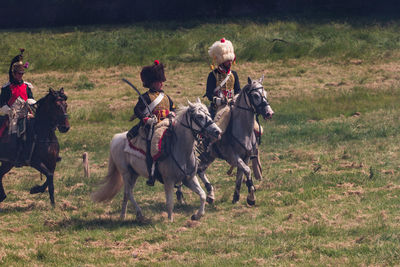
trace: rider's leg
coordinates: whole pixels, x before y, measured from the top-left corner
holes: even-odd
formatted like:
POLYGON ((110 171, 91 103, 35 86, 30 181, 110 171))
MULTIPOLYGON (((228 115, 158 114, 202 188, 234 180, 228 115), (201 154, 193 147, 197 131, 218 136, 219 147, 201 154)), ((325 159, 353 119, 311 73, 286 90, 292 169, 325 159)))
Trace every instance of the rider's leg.
POLYGON ((254 133, 256 137, 257 142, 256 143, 253 147, 252 155, 250 158, 252 162, 252 167, 254 176, 257 180, 261 180, 262 178, 262 170, 261 163, 259 155, 259 151, 258 147, 259 139, 260 139, 263 132, 263 130, 255 120, 254 125, 254 133))

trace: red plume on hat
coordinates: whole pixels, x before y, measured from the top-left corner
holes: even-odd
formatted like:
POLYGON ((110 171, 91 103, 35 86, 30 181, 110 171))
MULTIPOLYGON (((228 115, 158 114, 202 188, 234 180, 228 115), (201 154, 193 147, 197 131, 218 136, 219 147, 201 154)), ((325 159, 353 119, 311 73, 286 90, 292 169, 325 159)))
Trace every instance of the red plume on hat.
POLYGON ((143 67, 141 72, 140 74, 142 82, 144 87, 150 88, 151 84, 158 81, 162 82, 166 81, 165 75, 164 72, 164 65, 157 60, 154 60, 154 65, 147 66, 143 67))

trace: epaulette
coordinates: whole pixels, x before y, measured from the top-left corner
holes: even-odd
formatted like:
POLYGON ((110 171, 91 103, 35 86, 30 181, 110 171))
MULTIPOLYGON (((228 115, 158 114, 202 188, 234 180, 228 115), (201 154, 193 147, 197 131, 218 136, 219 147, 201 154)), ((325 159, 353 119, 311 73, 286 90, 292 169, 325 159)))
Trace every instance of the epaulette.
POLYGON ((28 85, 29 88, 33 89, 34 88, 32 84, 28 82, 23 81, 25 82, 24 83, 28 85))
POLYGON ((5 83, 2 87, 3 88, 8 87, 6 86, 10 85, 10 82, 5 83))

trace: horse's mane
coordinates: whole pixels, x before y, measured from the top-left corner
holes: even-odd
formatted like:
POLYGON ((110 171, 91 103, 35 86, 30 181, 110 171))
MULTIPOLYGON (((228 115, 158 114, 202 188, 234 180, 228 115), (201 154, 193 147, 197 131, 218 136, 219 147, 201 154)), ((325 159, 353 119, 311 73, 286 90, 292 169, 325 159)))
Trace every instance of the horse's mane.
POLYGON ((191 108, 196 109, 194 110, 202 109, 207 112, 208 115, 209 113, 207 108, 203 103, 199 102, 195 102, 191 104, 193 105, 191 106, 180 106, 177 111, 176 114, 176 118, 177 120, 181 120, 181 119, 186 112, 191 108))
POLYGON ((63 91, 59 90, 60 91, 55 91, 51 89, 50 89, 48 93, 37 101, 36 104, 36 114, 43 112, 42 110, 44 110, 44 112, 48 112, 45 110, 46 105, 45 105, 49 97, 52 95, 55 97, 60 97, 66 100, 67 100, 67 96, 65 95, 63 91))

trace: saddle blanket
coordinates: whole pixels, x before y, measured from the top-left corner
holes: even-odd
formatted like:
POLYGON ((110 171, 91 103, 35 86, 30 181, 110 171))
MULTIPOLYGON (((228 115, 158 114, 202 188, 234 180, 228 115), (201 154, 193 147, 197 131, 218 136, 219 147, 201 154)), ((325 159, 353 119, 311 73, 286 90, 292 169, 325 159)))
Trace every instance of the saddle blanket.
MULTIPOLYGON (((219 128, 221 129, 221 130, 223 134, 226 130, 229 124, 231 117, 231 110, 229 106, 225 105, 226 106, 222 106, 218 109, 214 119, 214 121, 219 128)), ((261 136, 263 133, 263 129, 262 125, 261 128, 255 119, 254 122, 254 132, 257 136, 261 136)))
MULTIPOLYGON (((165 143, 167 138, 165 138, 169 124, 169 120, 165 119, 154 126, 153 134, 150 145, 150 152, 152 157, 154 161, 159 160, 166 155, 165 147, 165 143)), ((147 145, 147 138, 145 128, 140 126, 138 135, 131 139, 132 140, 127 140, 124 150, 124 152, 131 154, 141 159, 146 159, 147 145)))
POLYGON ((141 127, 137 136, 136 136, 130 140, 127 139, 124 150, 124 152, 128 153, 137 157, 137 158, 145 160, 146 158, 146 135, 145 130, 141 127))
POLYGON ((167 130, 169 126, 169 121, 168 119, 164 119, 164 120, 160 122, 154 127, 154 131, 153 136, 151 142, 151 155, 154 161, 159 160, 166 156, 168 152, 165 147, 166 147, 167 137, 167 130))

